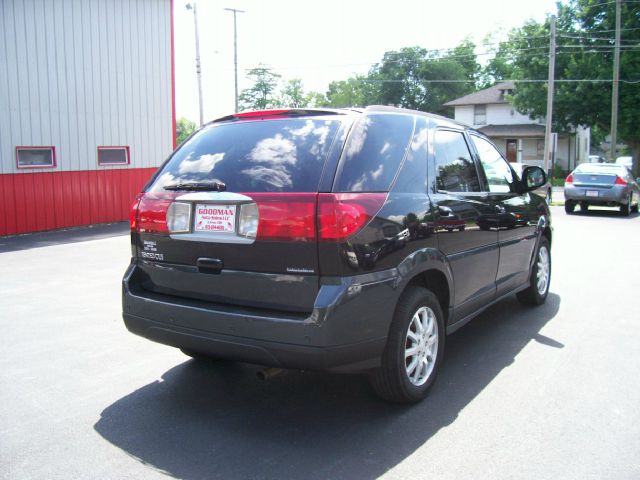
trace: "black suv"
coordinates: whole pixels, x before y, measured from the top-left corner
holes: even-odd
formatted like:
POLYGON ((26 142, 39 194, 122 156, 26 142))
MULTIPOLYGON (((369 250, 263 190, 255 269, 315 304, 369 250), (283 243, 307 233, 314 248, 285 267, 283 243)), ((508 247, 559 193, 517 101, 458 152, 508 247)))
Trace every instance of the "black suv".
POLYGON ((275 110, 234 114, 206 124, 183 143, 162 166, 134 202, 131 212, 133 258, 123 280, 123 318, 129 330, 146 338, 182 349, 187 355, 238 360, 266 366, 368 373, 377 394, 391 401, 412 402, 423 398, 434 380, 443 357, 445 337, 488 306, 515 292, 525 304, 543 304, 549 290, 551 229, 548 205, 537 195, 529 193, 547 181, 541 168, 526 167, 521 181, 494 146, 485 136, 447 118, 389 107, 369 107, 362 110, 275 110))

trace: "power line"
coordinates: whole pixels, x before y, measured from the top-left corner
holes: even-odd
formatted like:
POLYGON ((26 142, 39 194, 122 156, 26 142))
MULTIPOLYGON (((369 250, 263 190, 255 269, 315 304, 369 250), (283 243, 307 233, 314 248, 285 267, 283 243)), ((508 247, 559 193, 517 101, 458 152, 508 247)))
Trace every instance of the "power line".
MULTIPOLYGON (((611 79, 556 79, 555 83, 610 83, 614 81, 611 79)), ((422 83, 426 84, 435 83, 476 83, 476 80, 449 80, 445 79, 439 80, 424 80, 423 79, 413 83, 422 83)), ((360 78, 353 81, 376 83, 402 83, 407 80, 381 79, 360 78)), ((544 83, 548 82, 548 79, 518 79, 510 80, 505 79, 501 80, 497 80, 498 83, 506 82, 525 83, 544 83)), ((640 83, 640 79, 635 80, 619 80, 620 83, 632 84, 636 84, 640 83)))

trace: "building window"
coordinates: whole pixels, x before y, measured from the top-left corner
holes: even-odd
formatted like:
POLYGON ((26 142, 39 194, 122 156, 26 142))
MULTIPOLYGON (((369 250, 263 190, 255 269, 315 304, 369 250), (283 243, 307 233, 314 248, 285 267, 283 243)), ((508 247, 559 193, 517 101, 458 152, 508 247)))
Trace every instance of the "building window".
POLYGON ((474 125, 484 125, 487 123, 486 118, 486 105, 475 105, 474 108, 474 125))
POLYGON ((17 168, 52 168, 56 167, 55 146, 16 146, 16 160, 17 168))
POLYGON ((544 140, 539 139, 537 140, 536 149, 536 153, 537 157, 544 157, 544 144, 545 144, 544 140))
POLYGON ((102 166, 117 165, 128 165, 130 162, 129 146, 98 146, 98 165, 102 166))

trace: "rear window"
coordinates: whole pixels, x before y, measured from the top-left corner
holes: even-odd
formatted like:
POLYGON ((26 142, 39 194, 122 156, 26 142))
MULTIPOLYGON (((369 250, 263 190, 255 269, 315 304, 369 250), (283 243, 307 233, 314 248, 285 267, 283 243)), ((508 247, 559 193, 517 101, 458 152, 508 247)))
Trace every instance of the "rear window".
POLYGON ((287 119, 260 121, 246 121, 228 124, 211 125, 198 132, 179 149, 165 166, 151 187, 150 191, 158 191, 171 184, 195 182, 224 182, 228 191, 243 192, 316 192, 325 161, 340 121, 317 119, 287 119))
POLYGON ((372 192, 388 190, 405 155, 409 141, 412 137, 414 126, 414 117, 409 115, 387 114, 374 114, 361 117, 354 126, 348 138, 339 167, 334 188, 336 192, 366 191, 372 192))
POLYGON ((581 164, 575 169, 575 173, 590 174, 597 174, 622 175, 627 174, 626 167, 612 164, 581 164))

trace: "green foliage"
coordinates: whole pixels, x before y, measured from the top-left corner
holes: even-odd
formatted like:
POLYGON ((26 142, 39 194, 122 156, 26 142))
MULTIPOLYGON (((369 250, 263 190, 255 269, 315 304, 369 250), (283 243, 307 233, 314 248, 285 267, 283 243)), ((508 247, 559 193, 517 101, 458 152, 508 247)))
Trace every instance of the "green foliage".
POLYGON ((479 70, 474 51, 476 46, 469 40, 465 40, 457 47, 444 53, 428 51, 420 47, 411 47, 385 53, 381 63, 373 67, 370 74, 381 82, 379 99, 381 104, 391 104, 407 108, 438 113, 451 114, 452 110, 445 108, 443 104, 473 91, 479 70))
POLYGON ((279 106, 293 108, 300 108, 308 106, 308 102, 306 97, 301 79, 289 79, 282 90, 279 102, 279 106))
POLYGON ((260 66, 252 69, 247 73, 247 77, 252 81, 253 86, 243 90, 239 96, 239 103, 242 110, 258 110, 272 108, 279 104, 274 95, 280 75, 275 73, 269 68, 261 64, 260 66))
POLYGON ((177 144, 179 145, 190 135, 195 131, 197 127, 195 122, 193 122, 184 117, 182 117, 177 120, 176 125, 176 136, 177 144))
POLYGON ((419 46, 408 47, 395 51, 387 51, 379 64, 374 65, 366 76, 360 75, 345 80, 335 81, 330 84, 327 94, 328 105, 335 107, 362 107, 373 104, 392 105, 407 108, 446 114, 452 114, 452 110, 443 106, 444 103, 473 91, 480 72, 475 53, 475 44, 466 38, 461 44, 451 50, 440 52, 429 51, 419 46))
POLYGON ((301 79, 291 79, 287 81, 282 89, 276 106, 280 107, 297 108, 311 108, 325 106, 327 103, 325 96, 317 92, 305 92, 302 81, 301 79))
POLYGON ((552 175, 553 178, 559 179, 563 179, 566 177, 567 173, 561 166, 560 164, 556 163, 553 168, 552 175))
MULTIPOLYGON (((613 41, 615 25, 615 2, 604 2, 592 0, 571 0, 566 4, 559 4, 557 24, 558 39, 555 71, 557 80, 578 79, 611 79, 613 66, 613 41)), ((501 58, 490 63, 486 71, 497 79, 509 77, 516 80, 546 79, 548 70, 548 43, 550 24, 548 19, 541 23, 530 21, 510 32, 508 40, 501 43, 498 49, 501 58)), ((587 125, 601 132, 608 132, 610 127, 612 83, 606 82, 558 82, 555 87, 553 129, 559 132, 565 132, 577 125, 587 125)), ((622 45, 620 61, 620 79, 635 80, 640 78, 640 56, 634 46, 640 42, 640 2, 623 2, 621 7, 622 29, 622 45)), ((621 82, 619 92, 619 107, 618 128, 619 138, 629 145, 637 160, 640 155, 640 124, 637 120, 637 109, 640 104, 640 84, 621 82)), ((543 117, 546 113, 547 84, 543 82, 535 83, 521 81, 516 83, 514 103, 517 110, 533 117, 543 117)))
POLYGON ((327 106, 336 108, 349 107, 363 107, 373 104, 379 104, 379 83, 376 82, 372 75, 366 76, 358 75, 345 80, 334 81, 329 84, 326 96, 327 100, 327 106))

